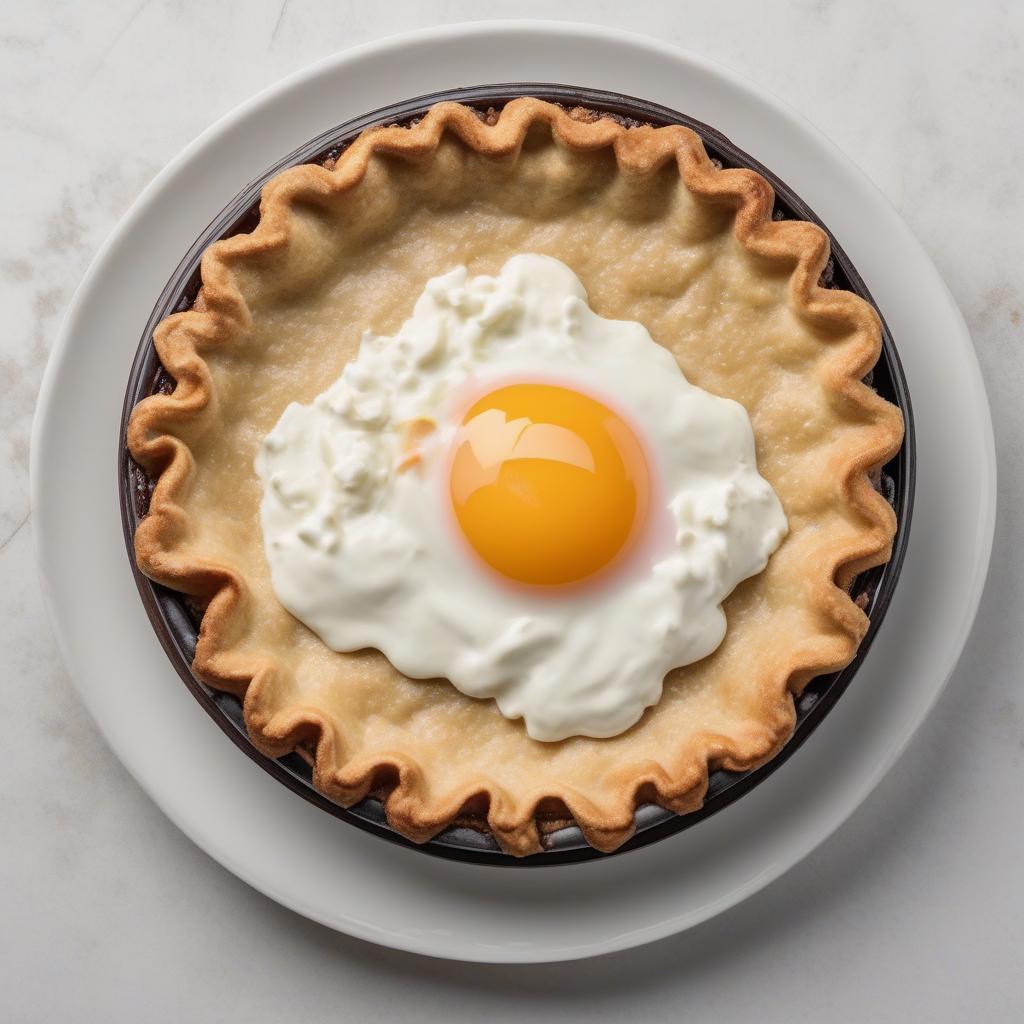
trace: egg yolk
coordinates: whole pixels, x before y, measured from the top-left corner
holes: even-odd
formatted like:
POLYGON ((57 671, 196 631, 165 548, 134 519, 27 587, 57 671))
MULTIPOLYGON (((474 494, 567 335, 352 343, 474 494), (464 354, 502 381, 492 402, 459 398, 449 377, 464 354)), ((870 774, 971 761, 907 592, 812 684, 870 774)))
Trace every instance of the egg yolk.
POLYGON ((454 443, 450 488, 456 520, 471 547, 492 569, 516 582, 541 586, 557 586, 580 582, 608 567, 628 547, 646 516, 650 494, 650 478, 643 449, 631 427, 617 413, 593 397, 565 387, 540 383, 521 383, 498 388, 477 401, 465 414, 454 443))

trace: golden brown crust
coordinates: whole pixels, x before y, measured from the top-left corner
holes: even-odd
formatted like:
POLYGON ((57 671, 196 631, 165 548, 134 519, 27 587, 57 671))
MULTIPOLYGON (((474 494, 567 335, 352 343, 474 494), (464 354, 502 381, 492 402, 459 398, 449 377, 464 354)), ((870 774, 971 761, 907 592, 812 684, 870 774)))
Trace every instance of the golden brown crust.
MULTIPOLYGON (((383 127, 366 131, 331 169, 310 165, 292 168, 266 183, 256 230, 211 245, 202 259, 202 290, 193 310, 168 317, 153 336, 162 363, 178 383, 172 394, 149 397, 134 410, 127 438, 132 455, 156 480, 148 515, 135 533, 137 565, 152 579, 207 602, 194 661, 195 673, 212 685, 244 697, 245 720, 256 746, 275 757, 301 746, 315 751, 314 781, 319 789, 345 806, 383 790, 391 824, 413 840, 424 841, 468 811, 481 811, 504 849, 520 856, 539 850, 538 817, 575 819, 592 845, 608 852, 631 836, 635 804, 649 800, 683 813, 702 804, 710 769, 746 770, 772 758, 793 731, 793 696, 812 678, 850 663, 868 623, 846 592, 856 574, 889 558, 896 525, 893 511, 871 485, 868 473, 892 458, 903 440, 901 415, 861 381, 880 355, 880 324, 872 307, 851 293, 822 289, 818 283, 829 254, 828 237, 814 224, 771 220, 774 198, 770 184, 751 170, 717 168, 708 158, 698 137, 683 127, 625 129, 611 120, 577 117, 537 99, 510 102, 492 124, 456 103, 437 104, 415 128, 383 127), (225 360, 251 329, 256 315, 241 283, 250 265, 271 266, 298 238, 302 211, 330 210, 363 182, 372 161, 386 155, 426 168, 447 137, 486 160, 515 163, 530 133, 546 122, 558 147, 571 154, 612 151, 618 175, 649 177, 673 159, 686 189, 701 201, 733 209, 732 236, 747 255, 787 269, 789 305, 807 329, 837 341, 810 365, 838 429, 820 434, 818 464, 830 468, 840 518, 803 529, 800 508, 787 509, 794 526, 782 575, 802 589, 795 637, 784 649, 766 651, 755 682, 743 691, 744 710, 691 727, 679 749, 670 749, 649 715, 628 733, 611 741, 567 740, 542 756, 524 734, 523 774, 503 779, 468 752, 462 776, 435 780, 439 770, 366 727, 365 749, 360 749, 361 724, 350 721, 323 695, 300 685, 286 661, 253 640, 254 632, 287 628, 266 611, 243 567, 233 564, 214 524, 204 524, 189 508, 198 462, 212 458, 205 437, 218 416, 218 404, 232 401, 227 385, 215 385, 208 360, 219 350, 225 360), (543 779, 535 765, 547 763, 552 771, 543 779)), ((341 657, 346 680, 395 686, 396 729, 442 705, 461 729, 482 722, 477 704, 445 684, 421 683, 433 705, 417 705, 405 682, 370 651, 341 657)), ((711 656, 727 697, 742 659, 733 651, 711 656)), ((498 752, 510 749, 518 723, 507 723, 479 735, 498 752)), ((758 596, 748 585, 734 603, 739 618, 758 596)), ((703 682, 707 673, 674 682, 673 695, 703 682)), ((689 714, 684 694, 658 715, 689 714)), ((308 663, 320 665, 321 652, 303 647, 308 663)), ((288 272, 297 280, 305 271, 293 265, 288 272)))

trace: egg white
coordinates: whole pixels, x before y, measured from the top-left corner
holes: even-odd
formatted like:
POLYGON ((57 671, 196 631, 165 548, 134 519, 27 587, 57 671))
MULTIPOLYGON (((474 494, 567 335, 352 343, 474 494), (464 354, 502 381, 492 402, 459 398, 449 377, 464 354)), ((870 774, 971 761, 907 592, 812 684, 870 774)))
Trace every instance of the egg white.
POLYGON ((689 384, 672 356, 639 323, 604 319, 590 310, 583 285, 569 267, 549 257, 528 254, 511 258, 496 276, 470 277, 463 266, 428 282, 409 319, 394 337, 367 336, 339 379, 309 405, 291 404, 265 439, 255 463, 263 486, 261 520, 272 583, 279 601, 335 651, 379 648, 399 671, 412 678, 444 678, 471 697, 492 698, 503 716, 523 719, 530 737, 551 742, 575 735, 609 737, 626 730, 659 698, 666 673, 707 656, 721 644, 727 626, 721 603, 741 580, 762 571, 787 531, 786 517, 772 487, 757 473, 752 426, 742 406, 689 384), (447 454, 468 397, 523 378, 578 388, 622 410, 644 440, 656 485, 650 531, 629 568, 588 587, 554 592, 501 585, 459 538, 450 508, 447 454), (404 425, 421 417, 437 423, 416 469, 398 472, 404 425))

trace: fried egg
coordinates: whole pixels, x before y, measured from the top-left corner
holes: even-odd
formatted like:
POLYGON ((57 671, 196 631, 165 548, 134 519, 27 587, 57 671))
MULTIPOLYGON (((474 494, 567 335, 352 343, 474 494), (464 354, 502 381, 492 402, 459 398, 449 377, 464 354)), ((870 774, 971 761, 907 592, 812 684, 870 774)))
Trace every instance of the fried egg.
POLYGON ((674 358, 639 323, 602 318, 589 308, 584 286, 568 266, 550 257, 528 254, 511 258, 495 276, 471 276, 463 266, 429 281, 405 324, 393 337, 368 334, 338 380, 308 405, 291 403, 262 443, 255 466, 263 487, 261 522, 273 588, 281 604, 337 652, 376 647, 410 679, 443 678, 470 697, 492 699, 506 718, 522 718, 531 738, 611 737, 630 727, 659 699, 667 672, 712 654, 726 633, 722 602, 739 582, 762 571, 788 530, 776 492, 758 473, 751 424, 743 406, 689 384, 674 358))

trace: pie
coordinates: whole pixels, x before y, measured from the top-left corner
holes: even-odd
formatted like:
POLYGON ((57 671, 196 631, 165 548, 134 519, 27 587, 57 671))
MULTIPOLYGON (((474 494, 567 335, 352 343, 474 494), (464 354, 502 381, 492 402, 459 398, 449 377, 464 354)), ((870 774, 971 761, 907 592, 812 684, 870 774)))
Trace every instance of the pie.
POLYGON ((484 822, 506 852, 532 855, 551 824, 574 820, 592 847, 610 852, 631 837, 636 805, 652 801, 682 815, 702 805, 711 769, 748 770, 773 758, 795 728, 794 696, 814 677, 850 663, 869 624, 849 592, 856 575, 888 560, 897 524, 893 510, 870 482, 903 442, 902 415, 863 382, 881 353, 880 321, 870 304, 819 283, 830 252, 826 234, 812 223, 772 220, 773 189, 752 170, 720 168, 709 159, 698 136, 684 127, 625 126, 609 118, 524 97, 490 113, 442 102, 413 125, 370 128, 334 161, 286 169, 264 186, 257 228, 212 244, 202 258, 202 287, 192 309, 167 317, 153 333, 157 354, 177 386, 136 406, 127 429, 130 452, 155 482, 148 512, 135 533, 136 562, 147 576, 192 598, 204 609, 193 669, 207 684, 242 697, 251 741, 269 757, 306 751, 318 790, 343 806, 380 794, 393 828, 420 843, 456 821, 484 822), (375 648, 338 652, 286 610, 275 594, 260 527, 261 484, 254 465, 261 444, 291 402, 310 403, 336 380, 357 353, 364 330, 394 335, 428 281, 458 265, 489 276, 523 252, 556 258, 578 274, 596 315, 640 324, 671 354, 691 383, 743 406, 753 429, 758 469, 783 504, 789 531, 762 571, 740 583, 723 604, 728 628, 715 653, 668 673, 660 699, 631 727, 611 737, 574 735, 551 743, 531 738, 521 721, 439 679, 408 679, 375 648))

